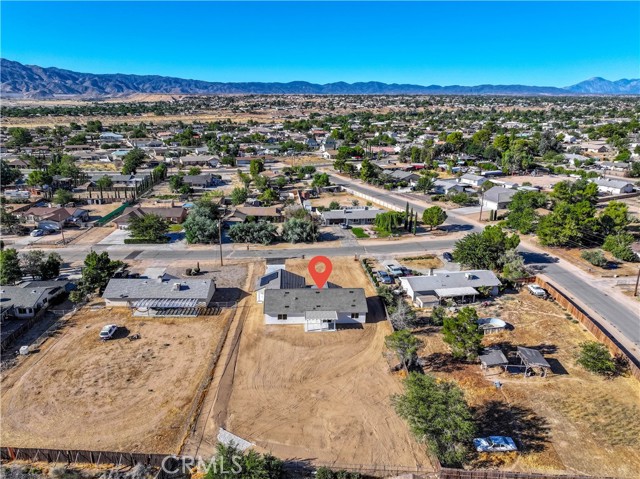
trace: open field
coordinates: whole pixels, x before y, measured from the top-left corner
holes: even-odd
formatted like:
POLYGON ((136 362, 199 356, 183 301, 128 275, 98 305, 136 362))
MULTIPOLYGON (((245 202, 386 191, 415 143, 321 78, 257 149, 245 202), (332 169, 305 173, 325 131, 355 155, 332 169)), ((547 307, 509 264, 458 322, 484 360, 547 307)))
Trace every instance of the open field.
MULTIPOLYGON (((303 326, 264 326, 261 307, 251 299, 252 309, 243 329, 225 426, 231 432, 282 458, 294 458, 339 464, 378 464, 432 467, 423 447, 415 442, 405 423, 392 410, 389 395, 401 391, 400 381, 389 372, 389 367, 384 357, 384 337, 391 332, 388 322, 381 320, 380 306, 374 311, 375 318, 363 328, 340 330, 334 333, 305 333, 303 326)), ((373 288, 358 263, 347 258, 333 258, 333 273, 329 280, 344 286, 365 287, 368 297, 373 295, 373 288)), ((307 260, 287 260, 287 269, 310 279, 307 270, 307 260)))
POLYGON ((443 378, 453 379, 459 383, 480 420, 480 435, 512 435, 522 450, 519 455, 498 455, 477 458, 476 466, 488 464, 510 470, 549 472, 569 471, 576 474, 623 477, 637 477, 640 473, 640 411, 638 404, 640 385, 634 378, 604 379, 585 371, 576 364, 575 358, 580 342, 594 339, 581 325, 575 322, 557 304, 536 298, 526 293, 503 296, 491 306, 477 309, 480 317, 499 317, 514 328, 485 338, 484 345, 500 344, 505 354, 519 345, 540 349, 553 369, 546 378, 534 377, 525 378, 520 374, 490 372, 485 375, 477 364, 470 365, 451 363, 441 335, 430 329, 419 335, 426 344, 419 355, 428 360, 427 372, 443 378), (498 379, 503 385, 499 391, 493 384, 498 379))
POLYGON ((189 409, 212 354, 233 311, 224 309, 221 315, 195 318, 133 318, 127 308, 85 309, 76 314, 55 337, 47 341, 39 352, 25 358, 2 378, 1 408, 3 423, 0 439, 3 445, 22 447, 36 447, 143 452, 175 452, 181 440, 189 409), (112 322, 121 326, 114 340, 102 342, 97 337, 102 325, 112 322), (129 342, 126 335, 140 333, 141 339, 129 342))

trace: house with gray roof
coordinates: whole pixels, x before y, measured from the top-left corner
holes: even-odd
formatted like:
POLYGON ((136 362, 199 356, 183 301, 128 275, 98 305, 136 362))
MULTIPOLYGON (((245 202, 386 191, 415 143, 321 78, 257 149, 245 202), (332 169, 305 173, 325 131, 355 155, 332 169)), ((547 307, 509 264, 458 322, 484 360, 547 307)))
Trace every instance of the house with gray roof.
POLYGON ((199 310, 209 305, 216 290, 215 282, 211 279, 178 279, 161 277, 155 278, 111 278, 102 296, 105 300, 107 306, 118 307, 129 307, 144 315, 153 316, 186 316, 197 315, 199 310))
POLYGON ((501 282, 492 271, 486 270, 452 271, 437 270, 430 275, 426 276, 400 277, 400 284, 408 296, 421 307, 434 306, 447 299, 469 299, 474 300, 480 293, 477 288, 489 289, 489 294, 497 295, 501 282))
POLYGON ((598 178, 590 180, 598 186, 598 192, 603 194, 610 195, 618 195, 633 192, 634 188, 633 183, 626 180, 621 180, 606 178, 598 178))
POLYGON ((517 192, 517 190, 501 186, 495 186, 485 192, 482 198, 482 207, 488 210, 498 210, 507 208, 513 197, 517 192))
POLYGON ((42 310, 48 308, 51 300, 65 292, 69 283, 65 281, 32 281, 22 283, 15 286, 4 285, 0 287, 0 317, 4 320, 5 318, 26 319, 32 318, 42 310))
POLYGON ((335 331, 338 325, 356 325, 365 323, 368 311, 364 288, 299 288, 297 289, 266 289, 264 295, 264 315, 265 323, 269 325, 296 324, 303 324, 306 331, 335 331))
POLYGON ((319 213, 323 225, 334 225, 344 223, 350 225, 365 225, 374 223, 376 215, 385 212, 384 210, 375 208, 363 207, 365 208, 352 208, 344 209, 323 211, 319 213))

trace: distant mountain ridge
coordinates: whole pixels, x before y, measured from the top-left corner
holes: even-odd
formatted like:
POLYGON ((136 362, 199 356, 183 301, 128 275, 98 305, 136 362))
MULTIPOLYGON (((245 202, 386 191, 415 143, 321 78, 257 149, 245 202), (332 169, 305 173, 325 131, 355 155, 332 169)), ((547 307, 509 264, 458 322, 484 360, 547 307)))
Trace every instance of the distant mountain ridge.
POLYGON ((390 84, 378 82, 337 83, 317 84, 301 81, 285 83, 271 82, 212 82, 151 75, 81 73, 52 67, 48 68, 32 65, 26 65, 6 59, 0 59, 0 74, 1 86, 0 93, 3 97, 48 98, 63 96, 74 96, 92 98, 123 96, 138 93, 171 94, 307 94, 336 95, 344 94, 367 95, 409 94, 438 95, 640 95, 640 79, 610 81, 597 77, 564 88, 537 86, 515 85, 441 86, 437 85, 390 84))

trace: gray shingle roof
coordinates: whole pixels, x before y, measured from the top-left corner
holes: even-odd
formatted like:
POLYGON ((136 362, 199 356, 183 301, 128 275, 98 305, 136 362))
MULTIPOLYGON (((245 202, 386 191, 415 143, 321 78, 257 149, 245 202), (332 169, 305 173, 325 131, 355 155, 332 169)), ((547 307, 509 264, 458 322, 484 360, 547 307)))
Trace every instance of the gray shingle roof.
POLYGON ((59 286, 54 287, 40 286, 33 287, 11 286, 0 286, 0 306, 3 310, 8 309, 12 306, 18 308, 18 307, 33 308, 39 303, 41 299, 51 291, 61 287, 59 286))
POLYGON ((368 312, 364 288, 350 288, 322 289, 309 288, 305 289, 283 290, 269 289, 265 290, 264 313, 269 315, 286 314, 304 314, 309 311, 333 311, 345 313, 362 312, 368 312))
POLYGON ((202 300, 207 300, 210 295, 210 291, 214 286, 213 280, 209 279, 192 279, 161 281, 140 278, 122 279, 115 278, 110 280, 103 294, 104 298, 112 300, 131 300, 164 298, 169 299, 183 299, 192 298, 202 300), (174 290, 174 283, 180 283, 180 290, 174 290))
POLYGON ((517 352, 518 356, 522 359, 525 364, 529 366, 542 367, 550 368, 549 364, 544 358, 542 354, 538 350, 517 346, 517 352))
POLYGON ((484 200, 493 202, 498 203, 508 201, 519 191, 512 189, 499 186, 495 186, 488 190, 484 194, 484 200))
POLYGON ((415 292, 434 291, 440 289, 462 288, 469 287, 474 288, 499 286, 501 283, 492 271, 484 270, 472 270, 468 271, 453 272, 451 271, 436 271, 434 275, 430 276, 423 276, 407 277, 401 278, 401 282, 407 282, 415 292))
POLYGON ((290 272, 280 268, 279 270, 272 272, 261 277, 256 282, 255 289, 256 291, 264 288, 269 289, 290 289, 305 288, 306 284, 305 278, 299 275, 290 272))

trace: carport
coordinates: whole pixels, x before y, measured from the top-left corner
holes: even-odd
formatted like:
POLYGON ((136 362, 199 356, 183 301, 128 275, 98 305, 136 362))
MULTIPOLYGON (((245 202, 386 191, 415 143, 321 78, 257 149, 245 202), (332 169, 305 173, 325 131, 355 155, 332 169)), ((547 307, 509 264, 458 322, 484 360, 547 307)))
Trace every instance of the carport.
POLYGON ((531 373, 533 368, 541 368, 541 377, 546 377, 548 371, 551 367, 538 350, 517 346, 517 356, 520 358, 521 362, 525 369, 525 377, 530 375, 530 371, 531 373))

